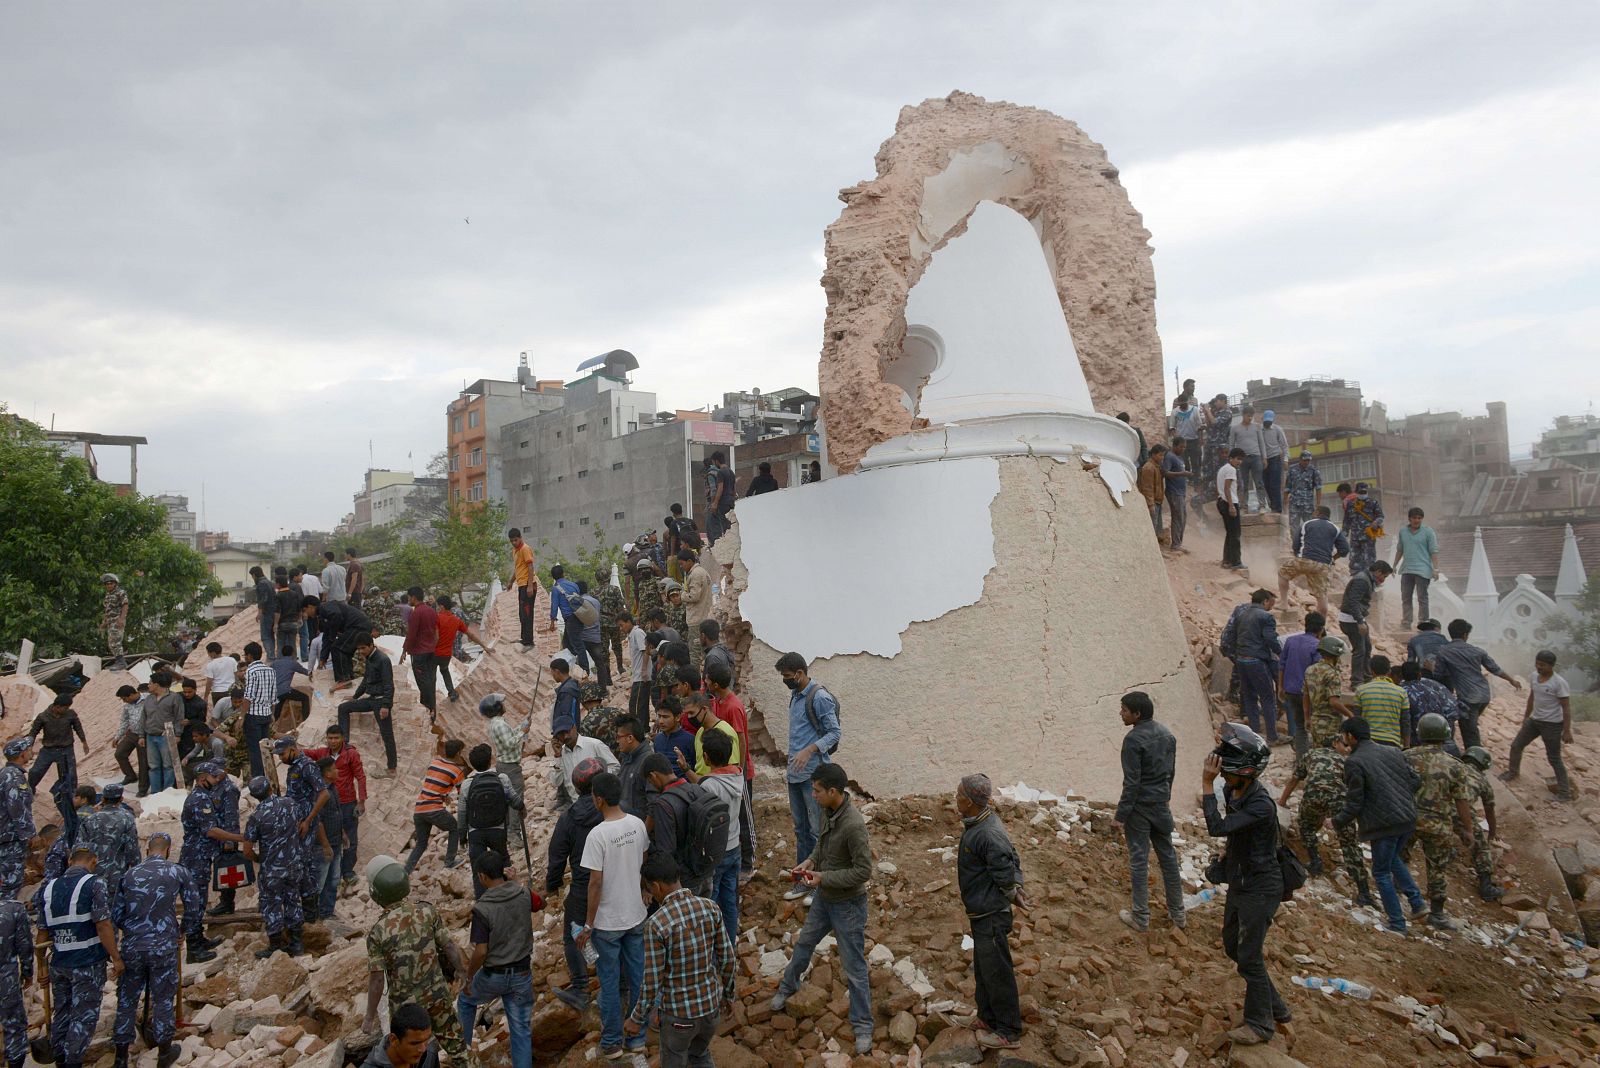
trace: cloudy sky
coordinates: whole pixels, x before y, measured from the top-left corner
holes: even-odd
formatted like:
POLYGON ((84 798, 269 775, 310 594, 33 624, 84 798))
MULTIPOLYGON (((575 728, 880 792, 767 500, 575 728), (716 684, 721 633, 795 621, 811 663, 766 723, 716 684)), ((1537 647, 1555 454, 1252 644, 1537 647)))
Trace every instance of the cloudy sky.
POLYGON ((639 355, 637 382, 669 407, 700 407, 730 388, 814 386, 822 317, 821 231, 839 212, 836 190, 866 177, 900 106, 957 89, 1055 110, 1106 146, 1152 233, 1167 367, 1232 393, 1250 376, 1346 374, 1398 413, 1509 401, 1513 441, 1525 447, 1556 414, 1584 412, 1600 393, 1600 221, 1594 190, 1600 167, 1600 8, 1590 4, 1412 3, 883 4, 5 4, 0 26, 0 402, 57 427, 145 435, 140 488, 206 496, 208 525, 248 539, 336 523, 367 465, 417 468, 444 445, 444 407, 466 380, 510 376, 523 349, 541 376, 567 376, 581 359, 620 346, 639 355))

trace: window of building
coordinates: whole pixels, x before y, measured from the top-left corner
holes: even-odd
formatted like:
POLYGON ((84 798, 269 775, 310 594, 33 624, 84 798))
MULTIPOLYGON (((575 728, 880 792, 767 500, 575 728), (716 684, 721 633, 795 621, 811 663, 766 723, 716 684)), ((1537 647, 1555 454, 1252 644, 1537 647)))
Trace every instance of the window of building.
POLYGON ((627 422, 627 430, 629 433, 636 432, 638 428, 638 424, 634 421, 627 422))
POLYGON ((564 481, 564 476, 558 475, 556 480, 559 484, 564 481))
POLYGON ((591 523, 589 517, 585 516, 580 518, 580 526, 587 526, 591 523))
POLYGON ((451 472, 455 472, 459 470, 459 456, 455 454, 451 454, 449 462, 449 469, 451 472))
POLYGON ((558 521, 558 529, 564 529, 564 521, 558 521))
POLYGON ((1560 489, 1560 480, 1559 476, 1549 476, 1538 478, 1538 489, 1541 491, 1552 491, 1560 489))
POLYGON ((555 433, 555 435, 558 440, 562 438, 563 431, 558 429, 555 433))
POLYGON ((468 412, 468 428, 477 428, 480 424, 480 413, 476 410, 472 410, 468 412))
POLYGON ((527 449, 530 445, 530 440, 524 440, 519 443, 519 449, 527 449))
POLYGON ((458 434, 462 432, 462 417, 458 415, 453 418, 452 424, 454 433, 458 434))
POLYGON ((581 479, 587 478, 588 474, 589 473, 587 469, 582 469, 578 471, 577 476, 580 480, 581 479))
POLYGON ((474 448, 471 453, 469 464, 471 467, 482 466, 483 462, 483 450, 480 448, 474 448))
POLYGON ((614 521, 621 521, 625 519, 625 512, 619 511, 614 513, 613 517, 614 521))
POLYGON ((602 425, 609 426, 609 416, 604 416, 602 419, 602 425))
POLYGON ((1479 456, 1484 455, 1488 452, 1488 448, 1487 444, 1481 443, 1477 443, 1472 446, 1472 451, 1474 456, 1479 456))
POLYGON ((619 461, 614 463, 613 462, 611 469, 614 471, 620 471, 624 469, 624 462, 619 461))
POLYGON ((587 423, 583 424, 578 424, 576 427, 576 432, 584 432, 587 428, 587 423))
POLYGON ((484 482, 480 480, 472 483, 469 495, 469 500, 474 501, 480 501, 484 499, 484 482))
POLYGON ((520 491, 526 492, 531 490, 531 482, 525 482, 520 484, 520 491))

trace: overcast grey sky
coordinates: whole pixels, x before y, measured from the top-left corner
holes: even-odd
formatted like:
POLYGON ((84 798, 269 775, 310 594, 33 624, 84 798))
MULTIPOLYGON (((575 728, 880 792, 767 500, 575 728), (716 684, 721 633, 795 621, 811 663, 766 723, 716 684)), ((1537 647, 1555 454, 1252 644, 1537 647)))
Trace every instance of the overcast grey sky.
POLYGON ((1166 367, 1231 393, 1249 377, 1346 374, 1397 413, 1509 401, 1513 441, 1526 446, 1555 414, 1583 412, 1600 391, 1600 219, 1593 190, 1600 167, 1600 8, 1587 2, 1511 5, 1436 1, 1398 4, 607 4, 6 4, 0 14, 0 398, 22 414, 69 429, 142 434, 141 489, 206 495, 208 524, 249 539, 338 522, 367 465, 421 468, 444 445, 444 407, 465 380, 510 376, 523 349, 542 377, 568 376, 582 359, 619 346, 639 355, 637 382, 669 407, 698 407, 735 388, 814 386, 822 320, 821 231, 839 212, 836 190, 867 177, 901 106, 957 89, 1049 109, 1074 120, 1106 147, 1152 232, 1166 367))

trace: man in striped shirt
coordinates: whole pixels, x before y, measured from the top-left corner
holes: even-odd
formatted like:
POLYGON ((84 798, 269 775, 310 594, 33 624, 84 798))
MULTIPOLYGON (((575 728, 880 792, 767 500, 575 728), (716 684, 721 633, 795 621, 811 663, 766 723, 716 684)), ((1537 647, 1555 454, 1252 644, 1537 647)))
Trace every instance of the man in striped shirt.
POLYGON ((465 748, 464 742, 458 739, 443 740, 441 727, 436 729, 439 739, 435 757, 426 771, 414 808, 414 846, 404 865, 407 873, 413 871, 426 849, 432 829, 437 828, 448 834, 444 865, 447 869, 456 867, 460 835, 459 824, 446 800, 451 791, 457 788, 466 776, 465 762, 462 755, 465 748))
MULTIPOLYGON (((488 732, 495 755, 497 772, 508 778, 519 800, 525 800, 525 783, 522 765, 524 743, 533 712, 519 726, 513 725, 505 714, 505 694, 491 693, 480 701, 479 712, 488 719, 488 732)), ((509 830, 508 844, 509 856, 521 849, 522 833, 521 821, 517 821, 509 830)))
POLYGON ((639 998, 623 1028, 629 1038, 643 1034, 644 1023, 653 1011, 660 1011, 660 1068, 677 1068, 710 1063, 708 1048, 724 1012, 732 1007, 735 985, 735 951, 716 905, 682 887, 679 865, 669 856, 654 853, 643 862, 640 879, 659 907, 645 926, 645 968, 639 998))
POLYGON ((277 698, 277 676, 270 664, 263 659, 264 650, 258 642, 248 642, 243 649, 247 667, 244 676, 244 712, 243 737, 252 777, 264 775, 265 771, 259 743, 270 736, 277 698))
POLYGON ((1375 677, 1355 690, 1356 714, 1370 725, 1372 741, 1403 748, 1408 744, 1410 703, 1408 694, 1391 678, 1392 666, 1388 658, 1380 654, 1372 657, 1369 663, 1375 677))

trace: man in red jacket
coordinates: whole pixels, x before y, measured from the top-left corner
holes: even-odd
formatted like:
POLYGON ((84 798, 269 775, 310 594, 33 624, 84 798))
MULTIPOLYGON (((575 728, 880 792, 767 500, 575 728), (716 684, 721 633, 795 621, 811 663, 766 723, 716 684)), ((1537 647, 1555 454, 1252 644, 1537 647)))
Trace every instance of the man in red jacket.
MULTIPOLYGON (((305 755, 316 761, 327 755, 334 758, 336 773, 335 791, 340 810, 341 842, 330 843, 343 854, 340 860, 341 886, 348 886, 356 882, 355 867, 357 859, 359 822, 364 813, 367 796, 367 782, 361 757, 355 747, 347 742, 343 731, 336 725, 330 725, 325 731, 326 747, 304 749, 305 755)), ((331 911, 331 902, 325 902, 329 907, 324 913, 331 911)))

